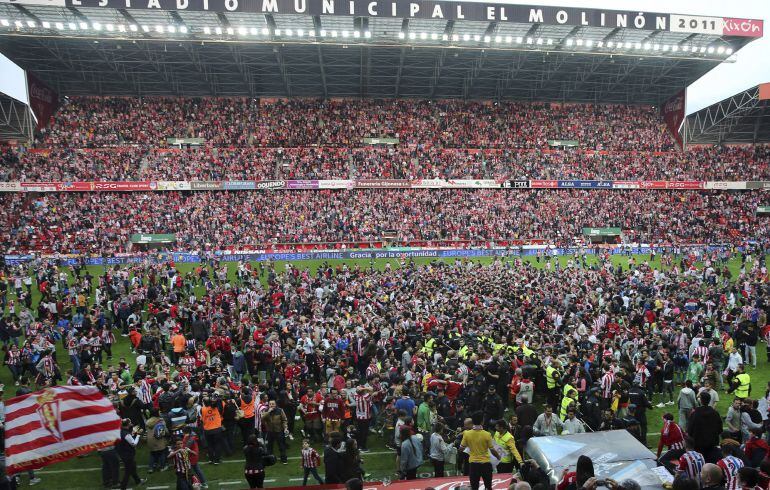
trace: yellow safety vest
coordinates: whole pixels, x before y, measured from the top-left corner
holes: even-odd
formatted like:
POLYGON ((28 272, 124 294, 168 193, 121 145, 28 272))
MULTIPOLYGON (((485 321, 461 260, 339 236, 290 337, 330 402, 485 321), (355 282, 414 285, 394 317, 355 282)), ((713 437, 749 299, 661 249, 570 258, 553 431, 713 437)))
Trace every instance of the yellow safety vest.
POLYGON ((750 390, 750 383, 751 385, 750 375, 746 373, 743 373, 736 376, 737 381, 738 380, 739 384, 734 393, 737 398, 748 398, 750 390))
POLYGON ((556 388, 556 380, 554 374, 557 370, 551 366, 546 367, 546 375, 547 387, 548 389, 552 389, 556 388))
POLYGON ((569 407, 574 401, 573 399, 565 396, 562 400, 561 404, 560 415, 561 420, 565 420, 567 415, 567 411, 569 407))

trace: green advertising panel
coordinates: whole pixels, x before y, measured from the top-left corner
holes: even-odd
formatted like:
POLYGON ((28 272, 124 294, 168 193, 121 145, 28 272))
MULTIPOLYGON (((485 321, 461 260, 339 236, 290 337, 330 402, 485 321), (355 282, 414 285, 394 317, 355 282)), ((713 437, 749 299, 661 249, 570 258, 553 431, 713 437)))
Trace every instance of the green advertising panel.
POLYGON ((129 240, 133 243, 145 244, 164 243, 169 243, 176 242, 175 234, 132 234, 129 240))
POLYGON ((612 227, 598 228, 587 228, 583 228, 583 235, 590 236, 616 236, 621 235, 622 232, 621 228, 612 227))

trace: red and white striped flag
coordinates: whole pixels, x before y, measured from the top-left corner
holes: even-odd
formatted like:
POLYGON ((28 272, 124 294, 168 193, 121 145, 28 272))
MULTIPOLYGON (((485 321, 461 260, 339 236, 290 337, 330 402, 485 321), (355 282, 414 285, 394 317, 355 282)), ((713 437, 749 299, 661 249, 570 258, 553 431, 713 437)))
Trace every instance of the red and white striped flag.
POLYGON ((112 404, 95 386, 57 386, 11 399, 6 402, 5 449, 7 468, 9 474, 40 468, 112 445, 119 439, 121 421, 112 404))

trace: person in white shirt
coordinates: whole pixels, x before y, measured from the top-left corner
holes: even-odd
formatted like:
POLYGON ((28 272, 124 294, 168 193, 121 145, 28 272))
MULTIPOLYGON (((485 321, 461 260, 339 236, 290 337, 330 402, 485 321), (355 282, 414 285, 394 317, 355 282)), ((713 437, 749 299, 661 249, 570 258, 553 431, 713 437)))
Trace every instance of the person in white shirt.
POLYGON ((585 433, 585 429, 584 425, 580 420, 575 417, 575 412, 573 409, 569 409, 567 413, 567 417, 563 423, 562 435, 569 434, 574 434, 585 433))

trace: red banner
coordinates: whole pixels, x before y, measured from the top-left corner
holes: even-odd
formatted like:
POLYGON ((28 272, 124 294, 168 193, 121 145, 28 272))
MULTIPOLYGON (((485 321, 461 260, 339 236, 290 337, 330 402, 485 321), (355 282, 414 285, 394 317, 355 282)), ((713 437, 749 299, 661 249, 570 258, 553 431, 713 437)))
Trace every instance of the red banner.
POLYGON ((558 188, 558 181, 554 180, 530 180, 530 188, 558 188))
POLYGON ((666 189, 676 189, 693 190, 702 189, 705 187, 704 182, 700 181, 666 181, 666 189))
POLYGON ((27 76, 29 103, 37 119, 36 131, 47 126, 50 119, 56 110, 59 104, 59 98, 58 94, 30 72, 28 70, 27 76))
POLYGON ((666 102, 661 109, 661 114, 669 131, 677 142, 680 149, 683 148, 683 141, 679 131, 679 129, 684 119, 685 115, 686 89, 683 89, 666 102))
POLYGON ((119 182, 88 182, 92 186, 92 190, 99 191, 145 191, 156 190, 157 186, 157 183, 153 181, 125 181, 119 182))
POLYGON ((763 21, 755 19, 727 18, 724 18, 723 36, 763 37, 763 21))

